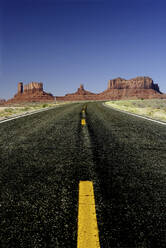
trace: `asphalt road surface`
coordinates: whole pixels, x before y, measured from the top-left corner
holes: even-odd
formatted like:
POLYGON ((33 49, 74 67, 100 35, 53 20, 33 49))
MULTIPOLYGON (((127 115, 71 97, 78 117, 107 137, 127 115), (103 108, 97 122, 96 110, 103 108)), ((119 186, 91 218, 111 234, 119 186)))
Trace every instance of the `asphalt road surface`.
POLYGON ((104 107, 101 103, 77 103, 50 110, 0 124, 0 243, 1 248, 38 248, 43 247, 72 248, 77 247, 78 195, 78 186, 80 181, 89 181, 93 182, 99 233, 100 247, 108 248, 166 248, 166 126, 161 125, 104 107), (80 124, 83 117, 85 121, 85 125, 80 124), (84 117, 82 112, 82 108, 86 108, 84 117))

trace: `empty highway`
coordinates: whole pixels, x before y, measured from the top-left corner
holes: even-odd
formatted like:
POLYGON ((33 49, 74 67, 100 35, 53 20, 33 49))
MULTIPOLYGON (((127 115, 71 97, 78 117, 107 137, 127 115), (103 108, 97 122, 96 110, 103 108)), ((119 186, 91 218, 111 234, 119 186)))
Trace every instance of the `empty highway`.
MULTIPOLYGON (((82 219, 82 211, 86 218, 86 208, 92 205, 96 208, 92 208, 93 216, 87 211, 88 221, 94 222, 94 232, 96 247, 111 248, 166 248, 166 126, 111 109, 107 108, 100 102, 70 104, 6 122, 0 124, 0 243, 1 248, 42 248, 46 247, 53 248, 67 248, 86 247, 81 245, 85 238, 79 232, 85 228, 82 219), (79 202, 86 207, 81 209, 79 202), (86 201, 87 194, 91 196, 86 201), (80 187, 82 183, 84 188, 80 187)), ((87 225, 87 235, 91 235, 88 223, 87 225)))

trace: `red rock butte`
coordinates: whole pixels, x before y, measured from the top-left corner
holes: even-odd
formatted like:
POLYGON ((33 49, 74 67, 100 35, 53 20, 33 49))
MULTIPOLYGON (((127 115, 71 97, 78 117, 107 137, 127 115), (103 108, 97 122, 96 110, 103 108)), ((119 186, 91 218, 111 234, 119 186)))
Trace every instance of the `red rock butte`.
POLYGON ((153 80, 149 77, 138 77, 128 80, 122 78, 118 78, 111 80, 108 81, 108 86, 107 90, 101 93, 100 96, 101 96, 115 100, 122 99, 139 99, 143 98, 147 99, 156 98, 162 98, 163 94, 160 92, 158 84, 154 84, 153 80))
MULTIPOLYGON (((58 101, 69 101, 102 100, 109 100, 132 99, 141 99, 162 98, 166 99, 166 94, 161 94, 158 84, 154 84, 153 80, 149 77, 138 77, 128 80, 119 77, 108 81, 108 86, 106 90, 98 94, 90 92, 84 89, 84 86, 81 84, 77 91, 75 93, 67 94, 64 96, 57 96, 56 99, 58 101)), ((21 81, 18 85, 18 91, 16 95, 11 99, 6 102, 7 104, 14 103, 29 102, 33 102, 54 101, 55 97, 51 94, 43 91, 43 83, 32 82, 26 85, 25 86, 21 81)))
POLYGON ((153 80, 149 77, 137 77, 129 80, 121 79, 123 78, 118 78, 111 80, 108 81, 108 86, 107 90, 103 91, 102 93, 96 94, 85 90, 82 84, 79 89, 74 93, 59 97, 57 95, 56 100, 63 101, 69 101, 90 100, 110 100, 131 99, 139 99, 146 98, 144 99, 159 98, 165 98, 165 95, 160 92, 158 84, 154 84, 153 80))
POLYGON ((0 105, 4 105, 6 102, 6 100, 4 99, 0 99, 0 105))
POLYGON ((18 90, 17 94, 15 94, 13 98, 8 100, 7 103, 14 103, 29 102, 33 102, 54 101, 55 99, 53 95, 44 91, 43 90, 43 83, 32 82, 26 85, 22 85, 24 84, 21 82, 19 83, 18 84, 18 90))
POLYGON ((75 93, 69 94, 64 95, 66 96, 57 96, 56 99, 58 101, 74 101, 87 100, 91 100, 96 99, 96 94, 85 90, 83 85, 81 84, 80 86, 75 93))

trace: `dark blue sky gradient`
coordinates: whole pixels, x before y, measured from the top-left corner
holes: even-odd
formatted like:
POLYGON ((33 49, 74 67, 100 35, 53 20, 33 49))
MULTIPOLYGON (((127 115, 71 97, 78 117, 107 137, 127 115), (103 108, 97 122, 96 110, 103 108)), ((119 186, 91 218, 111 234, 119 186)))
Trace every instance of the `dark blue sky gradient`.
POLYGON ((162 0, 74 0, 17 0, 13 1, 3 0, 1 2, 2 7, 0 13, 2 21, 0 27, 0 98, 10 98, 17 90, 17 82, 22 81, 26 83, 33 81, 43 82, 45 90, 56 95, 63 95, 67 93, 75 91, 82 82, 86 89, 95 92, 100 92, 106 89, 108 80, 119 76, 127 79, 139 76, 151 76, 155 82, 159 84, 162 91, 166 92, 166 1, 162 0))

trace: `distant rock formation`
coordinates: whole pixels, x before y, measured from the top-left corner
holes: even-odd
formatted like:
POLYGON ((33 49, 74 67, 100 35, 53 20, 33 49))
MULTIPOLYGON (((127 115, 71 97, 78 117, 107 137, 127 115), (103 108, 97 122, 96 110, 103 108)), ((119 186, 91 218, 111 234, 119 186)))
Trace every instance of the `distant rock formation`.
POLYGON ((18 94, 22 94, 24 90, 23 87, 23 83, 21 82, 19 83, 18 84, 18 94))
POLYGON ((25 92, 30 93, 39 92, 43 92, 43 83, 40 83, 32 82, 24 86, 24 92, 27 93, 25 92))
POLYGON ((18 85, 18 90, 17 94, 15 94, 13 98, 8 100, 7 103, 12 103, 29 102, 37 102, 50 101, 54 101, 55 99, 53 95, 49 93, 44 92, 43 89, 43 83, 32 82, 24 86, 22 82, 19 82, 18 85))
POLYGON ((58 96, 57 95, 56 100, 63 101, 72 101, 87 100, 96 100, 96 96, 97 96, 96 94, 85 90, 83 85, 81 84, 80 86, 75 93, 69 94, 64 95, 66 96, 60 96, 62 97, 58 96))
POLYGON ((158 84, 154 84, 153 80, 149 77, 138 77, 128 80, 119 77, 119 78, 114 79, 108 81, 108 86, 107 90, 101 93, 100 92, 100 97, 114 100, 123 99, 139 99, 143 98, 147 99, 156 98, 162 98, 162 94, 160 91, 158 84))
MULTIPOLYGON (((69 101, 102 100, 109 100, 132 99, 142 99, 161 98, 166 99, 166 94, 162 94, 157 83, 156 85, 150 77, 138 77, 128 80, 119 77, 108 81, 108 89, 98 94, 93 93, 85 90, 82 83, 75 93, 69 94, 64 95, 66 96, 57 96, 56 99, 58 101, 69 101)), ((51 94, 43 91, 43 83, 34 82, 28 83, 30 84, 24 85, 21 81, 18 85, 18 91, 16 95, 5 103, 10 103, 31 102, 54 101, 55 97, 51 94)))
POLYGON ((0 105, 2 105, 6 103, 6 100, 4 99, 0 99, 0 105))
POLYGON ((80 85, 80 87, 75 93, 71 94, 66 94, 65 96, 61 97, 56 97, 57 100, 64 101, 70 101, 91 100, 109 100, 130 99, 139 99, 146 98, 144 99, 157 98, 165 98, 165 95, 161 93, 158 84, 154 84, 153 80, 149 77, 138 77, 128 80, 119 77, 119 78, 114 79, 108 81, 108 88, 104 92, 97 94, 84 90, 84 89, 83 85, 80 85))
POLYGON ((158 84, 154 84, 153 80, 149 77, 137 77, 133 79, 128 80, 118 77, 120 78, 118 78, 111 80, 108 81, 108 90, 111 89, 152 89, 158 91, 160 93, 158 84))

